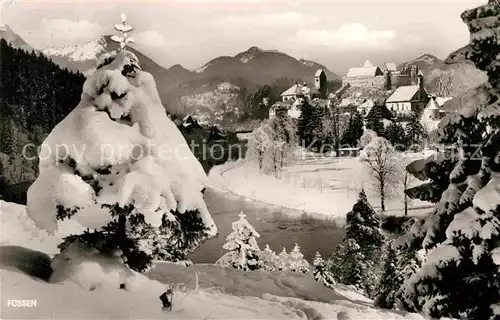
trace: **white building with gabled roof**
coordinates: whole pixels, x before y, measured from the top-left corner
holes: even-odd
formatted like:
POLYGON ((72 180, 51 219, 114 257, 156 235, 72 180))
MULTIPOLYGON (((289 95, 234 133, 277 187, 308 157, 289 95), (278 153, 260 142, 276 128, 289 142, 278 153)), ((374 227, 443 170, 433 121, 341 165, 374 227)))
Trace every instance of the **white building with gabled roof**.
POLYGON ((425 108, 430 99, 428 92, 424 88, 423 78, 422 74, 419 74, 418 85, 403 86, 399 87, 394 91, 392 95, 388 97, 385 103, 388 110, 392 111, 395 114, 401 115, 405 115, 416 114, 420 116, 422 112, 425 108))

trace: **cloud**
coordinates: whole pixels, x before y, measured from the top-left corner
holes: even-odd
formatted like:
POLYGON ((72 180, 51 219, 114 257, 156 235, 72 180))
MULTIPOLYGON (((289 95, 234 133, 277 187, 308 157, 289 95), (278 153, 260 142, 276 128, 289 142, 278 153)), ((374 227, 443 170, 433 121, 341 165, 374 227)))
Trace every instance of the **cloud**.
POLYGON ((41 33, 44 38, 44 42, 49 46, 59 46, 79 44, 85 43, 94 40, 102 34, 103 28, 98 24, 85 20, 79 20, 77 21, 65 19, 49 19, 43 18, 41 21, 42 33, 41 33))
POLYGON ((350 23, 344 24, 337 30, 317 29, 308 30, 306 29, 301 29, 297 31, 295 35, 289 38, 287 42, 311 46, 322 46, 331 47, 337 49, 360 49, 364 48, 371 49, 383 48, 390 44, 396 39, 397 33, 392 30, 370 30, 364 25, 360 23, 350 23))
POLYGON ((265 13, 249 15, 232 15, 223 17, 218 21, 220 25, 224 26, 237 27, 242 26, 247 27, 251 26, 254 28, 282 27, 286 27, 302 25, 306 20, 308 24, 314 22, 314 17, 305 17, 301 12, 284 12, 280 13, 265 13))
POLYGON ((132 35, 136 41, 136 43, 145 46, 152 48, 162 48, 172 44, 167 41, 163 34, 160 33, 154 30, 149 30, 145 31, 139 32, 132 34, 132 35))

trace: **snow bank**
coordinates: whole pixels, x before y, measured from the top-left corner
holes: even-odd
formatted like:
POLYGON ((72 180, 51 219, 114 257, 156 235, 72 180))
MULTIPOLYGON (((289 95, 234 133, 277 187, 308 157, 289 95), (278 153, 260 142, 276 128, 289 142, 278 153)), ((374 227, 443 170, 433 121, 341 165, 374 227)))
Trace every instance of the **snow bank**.
POLYGON ((76 283, 67 282, 60 284, 51 284, 36 280, 28 276, 15 271, 7 270, 0 270, 2 281, 2 298, 6 300, 14 299, 31 299, 36 300, 36 307, 30 308, 1 307, 0 318, 5 319, 23 318, 28 319, 43 318, 60 319, 205 319, 300 319, 294 309, 277 302, 251 297, 236 297, 215 292, 199 291, 186 291, 176 290, 174 294, 172 312, 165 312, 161 310, 161 302, 157 290, 152 290, 150 286, 155 284, 159 288, 165 288, 162 284, 149 280, 135 291, 131 292, 107 287, 92 291, 84 290, 76 283))
POLYGON ((26 207, 21 205, 0 200, 0 244, 3 246, 7 245, 16 246, 21 246, 51 254, 59 252, 57 245, 62 242, 62 238, 71 234, 77 234, 82 233, 83 227, 73 220, 67 220, 61 223, 59 230, 55 234, 50 235, 44 230, 39 229, 28 215, 26 211, 26 207))

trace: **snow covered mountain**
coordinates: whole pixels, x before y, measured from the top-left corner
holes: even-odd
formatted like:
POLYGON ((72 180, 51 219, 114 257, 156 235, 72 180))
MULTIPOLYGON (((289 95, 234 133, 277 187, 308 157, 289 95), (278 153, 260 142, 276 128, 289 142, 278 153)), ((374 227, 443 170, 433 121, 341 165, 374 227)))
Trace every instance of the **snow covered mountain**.
POLYGON ((13 46, 13 47, 22 49, 30 52, 35 49, 29 45, 25 40, 11 29, 9 25, 2 25, 4 26, 0 26, 0 39, 4 39, 13 46))

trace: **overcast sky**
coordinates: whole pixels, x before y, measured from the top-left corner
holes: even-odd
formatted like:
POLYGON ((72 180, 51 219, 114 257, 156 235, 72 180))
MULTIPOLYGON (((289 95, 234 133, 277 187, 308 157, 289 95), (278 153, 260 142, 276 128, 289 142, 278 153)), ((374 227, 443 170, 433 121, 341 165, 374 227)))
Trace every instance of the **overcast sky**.
POLYGON ((81 44, 96 39, 99 35, 113 33, 112 25, 120 22, 120 12, 127 13, 128 21, 137 29, 133 33, 138 48, 165 67, 178 63, 189 69, 195 69, 213 58, 223 55, 234 55, 253 46, 269 49, 277 49, 298 58, 314 60, 325 65, 334 72, 344 73, 350 66, 361 65, 367 58, 377 65, 387 61, 403 62, 428 52, 442 59, 452 51, 466 44, 469 39, 469 32, 459 16, 465 10, 487 2, 460 0, 388 1, 384 2, 371 0, 359 1, 231 1, 191 0, 177 1, 69 1, 63 2, 49 1, 7 0, 3 7, 3 22, 7 23, 31 45, 40 49, 55 46, 81 44))

